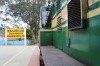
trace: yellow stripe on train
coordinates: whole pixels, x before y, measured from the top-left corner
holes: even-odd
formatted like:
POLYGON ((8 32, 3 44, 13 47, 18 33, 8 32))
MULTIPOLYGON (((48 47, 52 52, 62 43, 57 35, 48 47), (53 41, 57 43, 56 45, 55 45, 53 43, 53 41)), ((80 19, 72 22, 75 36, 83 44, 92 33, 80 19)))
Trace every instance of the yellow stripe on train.
POLYGON ((100 7, 98 8, 93 10, 87 13, 87 18, 90 18, 100 14, 100 7))

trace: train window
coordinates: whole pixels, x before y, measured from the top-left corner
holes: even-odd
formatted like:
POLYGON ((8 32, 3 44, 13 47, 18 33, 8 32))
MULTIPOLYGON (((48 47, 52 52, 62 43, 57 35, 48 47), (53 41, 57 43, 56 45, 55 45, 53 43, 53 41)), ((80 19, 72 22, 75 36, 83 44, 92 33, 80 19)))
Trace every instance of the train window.
POLYGON ((85 24, 87 23, 86 20, 87 16, 86 15, 86 0, 71 0, 68 4, 68 29, 71 30, 82 28, 84 28, 88 25, 85 24))
POLYGON ((57 18, 57 31, 60 32, 62 31, 61 20, 61 16, 57 18))
POLYGON ((60 10, 61 4, 61 0, 57 0, 56 4, 57 3, 56 7, 57 5, 57 13, 58 15, 61 11, 60 10))
POLYGON ((49 24, 51 23, 50 20, 51 20, 50 17, 50 12, 51 11, 47 10, 47 8, 43 8, 42 11, 42 27, 45 28, 52 26, 49 24))

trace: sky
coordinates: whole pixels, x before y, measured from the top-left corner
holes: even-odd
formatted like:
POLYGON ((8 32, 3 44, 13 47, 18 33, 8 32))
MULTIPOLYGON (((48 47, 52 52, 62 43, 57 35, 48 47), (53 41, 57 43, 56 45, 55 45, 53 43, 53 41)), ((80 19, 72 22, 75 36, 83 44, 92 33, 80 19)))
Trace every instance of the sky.
MULTIPOLYGON (((14 18, 9 15, 5 16, 6 7, 7 8, 8 8, 7 4, 6 6, 0 6, 0 12, 3 11, 3 14, 0 14, 0 27, 2 27, 2 25, 9 26, 7 27, 14 28, 14 24, 16 24, 20 27, 21 27, 25 28, 23 27, 27 28, 27 24, 21 21, 20 21, 17 23, 14 22, 14 18), (6 19, 7 18, 11 20, 12 21, 4 21, 1 19, 6 19)), ((12 2, 15 4, 15 1, 12 2)))

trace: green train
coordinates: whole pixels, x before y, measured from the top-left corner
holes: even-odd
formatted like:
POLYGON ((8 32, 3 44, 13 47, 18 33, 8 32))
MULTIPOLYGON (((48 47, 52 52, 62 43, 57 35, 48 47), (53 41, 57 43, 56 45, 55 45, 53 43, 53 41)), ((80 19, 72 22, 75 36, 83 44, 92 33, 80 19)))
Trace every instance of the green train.
POLYGON ((60 49, 66 53, 67 53, 84 62, 92 66, 100 66, 100 0, 55 0, 51 7, 49 6, 42 6, 40 10, 40 23, 39 38, 40 46, 45 46, 52 45, 60 49))

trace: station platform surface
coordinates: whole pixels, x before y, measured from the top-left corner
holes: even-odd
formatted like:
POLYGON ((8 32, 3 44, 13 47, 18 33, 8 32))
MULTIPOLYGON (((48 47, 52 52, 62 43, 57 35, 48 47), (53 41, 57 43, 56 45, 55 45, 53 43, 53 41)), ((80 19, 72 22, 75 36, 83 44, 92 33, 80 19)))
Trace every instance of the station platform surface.
POLYGON ((88 66, 84 64, 83 64, 70 56, 60 50, 59 49, 52 46, 42 46, 40 47, 43 59, 45 66, 88 66))
POLYGON ((0 46, 0 66, 40 66, 40 60, 39 62, 40 58, 39 60, 40 56, 40 50, 38 46, 0 46))

